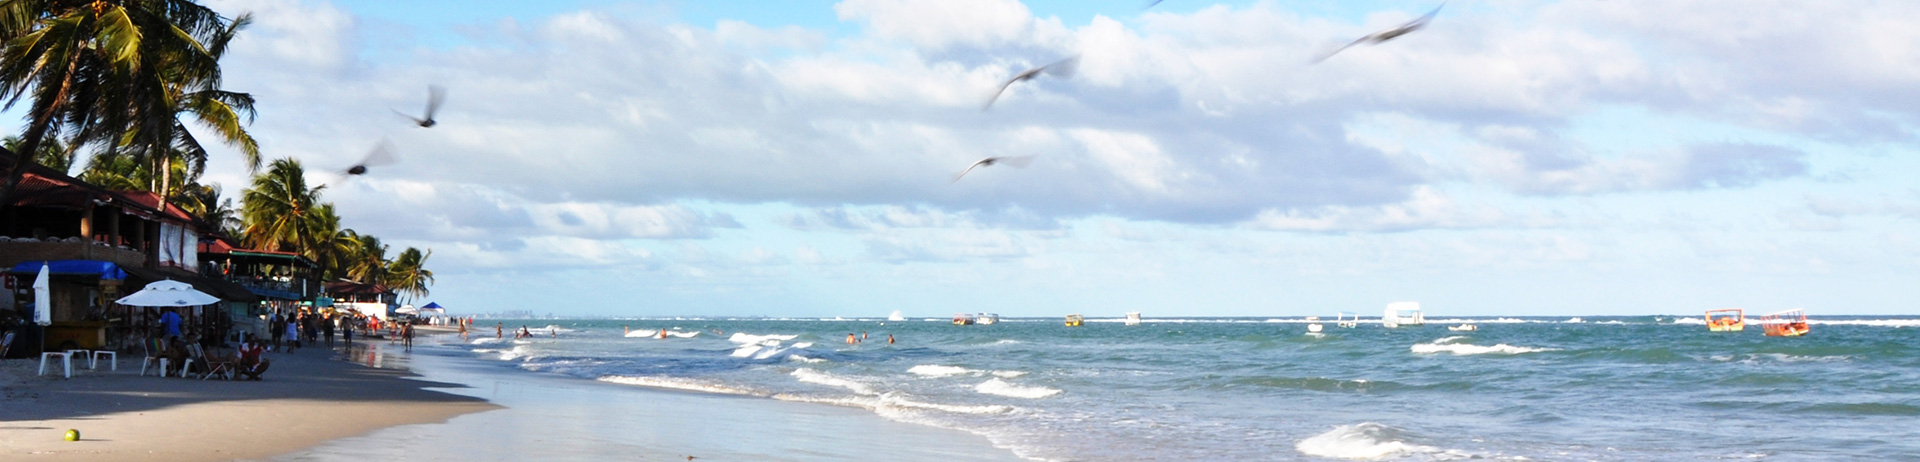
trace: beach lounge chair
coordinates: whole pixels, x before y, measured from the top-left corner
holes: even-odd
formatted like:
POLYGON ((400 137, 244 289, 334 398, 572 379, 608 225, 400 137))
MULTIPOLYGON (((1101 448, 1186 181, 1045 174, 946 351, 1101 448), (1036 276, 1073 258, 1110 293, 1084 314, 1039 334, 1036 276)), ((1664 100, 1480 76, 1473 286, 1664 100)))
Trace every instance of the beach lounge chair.
POLYGON ((145 358, 142 365, 141 376, 145 375, 149 367, 157 362, 158 368, 158 376, 165 377, 168 369, 170 360, 163 356, 166 349, 166 344, 164 339, 160 338, 147 338, 142 343, 145 353, 145 358))
POLYGON ((232 360, 224 358, 215 358, 207 356, 202 346, 197 343, 189 343, 187 347, 189 356, 181 370, 181 376, 185 377, 190 373, 198 374, 202 380, 216 376, 230 379, 232 372, 232 360), (193 372, 193 366, 197 361, 205 371, 199 372, 193 372))

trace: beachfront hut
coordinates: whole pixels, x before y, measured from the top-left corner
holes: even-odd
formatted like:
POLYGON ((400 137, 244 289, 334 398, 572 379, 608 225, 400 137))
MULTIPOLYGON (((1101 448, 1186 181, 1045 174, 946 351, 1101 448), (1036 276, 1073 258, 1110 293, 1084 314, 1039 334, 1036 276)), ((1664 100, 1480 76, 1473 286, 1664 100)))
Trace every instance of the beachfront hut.
MULTIPOLYGON (((51 326, 43 347, 116 348, 140 332, 140 319, 112 301, 120 297, 122 284, 138 284, 171 278, 195 284, 202 291, 226 297, 230 294, 197 277, 199 226, 194 217, 150 192, 109 190, 34 164, 27 168, 17 189, 8 198, 0 217, 0 269, 0 284, 11 292, 0 296, 0 316, 15 315, 28 304, 26 284, 46 261, 50 270, 51 326)), ((14 155, 0 149, 0 166, 10 166, 14 155)), ((8 169, 0 167, 0 176, 8 169)))

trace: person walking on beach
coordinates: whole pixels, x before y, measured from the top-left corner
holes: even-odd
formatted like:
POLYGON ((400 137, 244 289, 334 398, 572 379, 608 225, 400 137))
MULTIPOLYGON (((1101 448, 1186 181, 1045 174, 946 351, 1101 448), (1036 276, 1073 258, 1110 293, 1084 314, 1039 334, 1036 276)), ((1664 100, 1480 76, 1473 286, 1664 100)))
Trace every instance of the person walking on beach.
POLYGON ((334 346, 335 328, 334 319, 330 317, 323 317, 317 321, 325 338, 327 347, 330 349, 334 346))
POLYGON ((286 320, 283 330, 288 343, 285 351, 290 353, 296 350, 301 344, 298 329, 298 322, 291 317, 286 320))
POLYGON ((468 341, 468 327, 465 321, 458 322, 458 327, 460 335, 463 341, 468 341))
POLYGON ((280 327, 284 325, 284 319, 277 310, 272 315, 269 322, 267 331, 270 331, 271 344, 274 351, 280 351, 284 330, 280 327))
POLYGON ((410 352, 414 336, 414 330, 410 322, 402 325, 401 335, 404 340, 405 350, 410 352))
POLYGON ((353 334, 353 323, 347 319, 343 319, 343 331, 342 333, 345 345, 350 348, 352 346, 353 334))
POLYGON ((503 323, 496 323, 496 339, 503 339, 503 323))

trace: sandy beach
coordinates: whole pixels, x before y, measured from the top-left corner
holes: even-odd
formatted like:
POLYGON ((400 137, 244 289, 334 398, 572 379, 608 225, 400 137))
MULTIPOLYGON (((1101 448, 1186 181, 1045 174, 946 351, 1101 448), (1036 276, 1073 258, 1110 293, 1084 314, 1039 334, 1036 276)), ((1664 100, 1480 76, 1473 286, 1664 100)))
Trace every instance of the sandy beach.
MULTIPOLYGON (((292 354, 269 353, 273 366, 262 382, 140 377, 140 355, 122 354, 117 373, 102 363, 100 372, 77 368, 72 379, 35 375, 38 360, 14 359, 0 363, 0 459, 31 461, 107 460, 202 461, 268 458, 333 440, 400 425, 440 422, 459 415, 499 408, 482 399, 426 389, 459 386, 412 379, 405 370, 369 367, 339 360, 335 353, 322 349, 302 349, 292 354), (83 437, 78 443, 62 440, 66 429, 79 429, 83 437)), ((376 350, 389 346, 383 341, 359 342, 376 350)), ((361 347, 356 353, 373 351, 361 347)))

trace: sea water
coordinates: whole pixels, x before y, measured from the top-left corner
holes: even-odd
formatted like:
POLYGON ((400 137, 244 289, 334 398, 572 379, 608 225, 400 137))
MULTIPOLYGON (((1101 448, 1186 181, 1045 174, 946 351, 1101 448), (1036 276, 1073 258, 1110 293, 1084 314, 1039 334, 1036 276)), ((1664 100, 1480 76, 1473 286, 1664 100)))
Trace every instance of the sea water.
POLYGON ((1137 327, 1102 318, 1073 329, 1054 319, 1004 319, 997 325, 953 326, 947 320, 698 318, 554 321, 482 320, 476 332, 501 321, 509 331, 525 325, 539 334, 529 339, 476 338, 431 348, 526 373, 611 384, 844 407, 907 423, 971 432, 1031 460, 1749 460, 1897 460, 1920 455, 1920 317, 1815 317, 1809 337, 1766 338, 1755 324, 1745 333, 1709 333, 1697 316, 1434 319, 1426 326, 1387 328, 1375 323, 1309 334, 1299 318, 1150 319, 1137 327), (1478 331, 1452 332, 1444 325, 1478 323, 1478 331), (847 345, 848 333, 866 340, 847 345))

